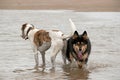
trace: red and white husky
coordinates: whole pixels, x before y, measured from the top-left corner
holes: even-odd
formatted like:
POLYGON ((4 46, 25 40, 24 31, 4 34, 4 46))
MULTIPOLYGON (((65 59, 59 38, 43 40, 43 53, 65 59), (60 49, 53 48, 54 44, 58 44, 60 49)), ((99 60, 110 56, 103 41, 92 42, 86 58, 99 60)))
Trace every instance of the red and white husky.
POLYGON ((41 53, 42 57, 42 63, 43 61, 42 67, 46 66, 45 65, 45 53, 52 45, 53 47, 52 53, 51 57, 52 67, 54 67, 54 64, 56 56, 58 52, 62 51, 62 56, 63 54, 62 58, 63 56, 64 63, 66 63, 65 59, 66 57, 64 46, 64 39, 65 39, 72 36, 73 33, 76 29, 74 25, 71 20, 70 18, 71 26, 72 24, 71 29, 72 27, 71 31, 72 30, 70 35, 65 35, 59 30, 40 30, 36 28, 31 24, 25 23, 27 24, 23 24, 21 29, 22 33, 21 37, 26 40, 27 39, 29 39, 32 45, 34 54, 35 60, 36 63, 35 68, 38 68, 39 64, 38 51, 41 53))

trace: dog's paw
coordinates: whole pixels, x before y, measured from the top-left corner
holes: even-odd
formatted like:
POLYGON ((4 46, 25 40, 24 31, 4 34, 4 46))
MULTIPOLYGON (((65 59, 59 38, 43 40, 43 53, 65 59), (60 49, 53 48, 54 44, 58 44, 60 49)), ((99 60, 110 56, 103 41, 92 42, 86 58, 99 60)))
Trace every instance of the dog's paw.
POLYGON ((40 68, 45 68, 45 64, 44 66, 43 64, 38 67, 40 68))
POLYGON ((35 65, 34 69, 38 69, 39 67, 35 65))

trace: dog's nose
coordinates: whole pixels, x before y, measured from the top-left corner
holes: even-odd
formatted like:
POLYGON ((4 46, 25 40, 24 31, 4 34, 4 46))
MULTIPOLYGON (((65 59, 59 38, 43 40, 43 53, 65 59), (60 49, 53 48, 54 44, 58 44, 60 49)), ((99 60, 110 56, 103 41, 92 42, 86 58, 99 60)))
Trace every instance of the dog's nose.
POLYGON ((81 49, 78 50, 81 51, 81 49))
POLYGON ((24 39, 24 37, 25 36, 21 35, 20 36, 24 39))

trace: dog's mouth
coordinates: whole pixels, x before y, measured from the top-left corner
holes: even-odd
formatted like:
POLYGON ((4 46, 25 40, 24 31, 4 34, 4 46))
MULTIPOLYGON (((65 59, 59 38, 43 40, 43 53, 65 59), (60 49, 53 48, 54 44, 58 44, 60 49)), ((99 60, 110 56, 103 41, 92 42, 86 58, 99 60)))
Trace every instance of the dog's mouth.
POLYGON ((83 65, 82 66, 83 58, 83 51, 81 50, 80 49, 77 53, 77 58, 78 58, 77 62, 78 68, 80 68, 81 69, 83 65))
POLYGON ((77 60, 82 60, 83 52, 81 48, 80 49, 79 45, 73 45, 74 50, 76 54, 76 57, 79 59, 77 60))
POLYGON ((81 50, 77 53, 77 55, 80 61, 81 59, 82 61, 82 55, 83 57, 82 53, 83 54, 81 50))
POLYGON ((20 35, 23 39, 27 40, 28 38, 28 36, 20 35))

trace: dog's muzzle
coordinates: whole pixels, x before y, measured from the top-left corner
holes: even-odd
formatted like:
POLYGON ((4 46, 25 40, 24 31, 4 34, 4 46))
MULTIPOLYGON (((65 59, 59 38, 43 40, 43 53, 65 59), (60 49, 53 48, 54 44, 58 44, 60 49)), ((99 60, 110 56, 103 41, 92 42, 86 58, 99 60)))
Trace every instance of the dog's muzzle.
POLYGON ((26 40, 28 39, 28 36, 21 35, 22 38, 26 40))
POLYGON ((77 53, 78 55, 79 60, 82 60, 82 51, 81 50, 77 53))

